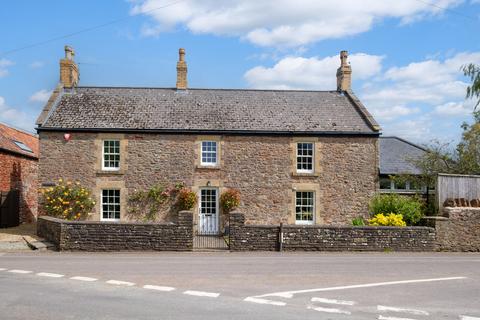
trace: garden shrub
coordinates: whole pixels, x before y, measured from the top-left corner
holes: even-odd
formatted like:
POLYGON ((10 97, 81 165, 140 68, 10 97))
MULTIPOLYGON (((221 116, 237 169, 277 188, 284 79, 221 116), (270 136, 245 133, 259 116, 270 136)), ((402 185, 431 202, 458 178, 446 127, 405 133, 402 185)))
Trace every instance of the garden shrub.
POLYGON ((381 213, 380 214, 376 214, 373 218, 369 220, 369 225, 374 226, 397 226, 402 227, 406 226, 406 222, 403 219, 403 218, 402 214, 398 214, 392 213, 386 215, 381 213))
POLYGON ((407 225, 414 225, 419 222, 423 215, 422 206, 422 202, 418 198, 414 197, 401 196, 396 194, 381 194, 375 196, 370 202, 369 208, 372 215, 382 214, 389 213, 397 214, 401 214, 403 218, 407 225))
POLYGON ((355 226, 365 226, 365 222, 363 218, 364 217, 357 217, 352 220, 352 225, 355 226))
POLYGON ((179 183, 172 187, 165 187, 164 185, 160 184, 153 185, 149 190, 136 190, 130 195, 128 200, 129 204, 128 209, 129 214, 139 220, 148 221, 155 221, 157 218, 162 206, 171 207, 175 202, 180 190, 184 188, 184 183, 179 183))
POLYGON ((177 200, 177 205, 180 211, 181 210, 190 210, 194 207, 197 202, 197 197, 196 193, 191 190, 187 188, 182 188, 179 192, 177 200))
POLYGON ((91 191, 85 187, 81 186, 79 182, 64 181, 63 179, 59 179, 57 186, 39 189, 42 196, 43 208, 48 216, 50 216, 67 220, 84 220, 92 210, 95 204, 95 202, 91 196, 91 191))
POLYGON ((220 199, 220 204, 222 208, 224 213, 226 214, 230 213, 233 209, 237 208, 240 204, 240 192, 237 190, 233 189, 229 189, 227 190, 221 194, 220 199))

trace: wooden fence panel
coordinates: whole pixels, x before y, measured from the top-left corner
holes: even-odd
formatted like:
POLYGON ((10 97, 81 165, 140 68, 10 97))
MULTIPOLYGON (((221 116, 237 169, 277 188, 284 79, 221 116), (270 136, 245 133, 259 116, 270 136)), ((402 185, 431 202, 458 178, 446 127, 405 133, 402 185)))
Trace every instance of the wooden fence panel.
POLYGON ((464 198, 468 200, 476 199, 480 199, 480 176, 470 175, 459 175, 443 174, 439 174, 437 180, 437 186, 436 190, 437 194, 437 200, 438 208, 442 208, 444 203, 446 199, 451 198, 455 199, 458 198, 464 198))

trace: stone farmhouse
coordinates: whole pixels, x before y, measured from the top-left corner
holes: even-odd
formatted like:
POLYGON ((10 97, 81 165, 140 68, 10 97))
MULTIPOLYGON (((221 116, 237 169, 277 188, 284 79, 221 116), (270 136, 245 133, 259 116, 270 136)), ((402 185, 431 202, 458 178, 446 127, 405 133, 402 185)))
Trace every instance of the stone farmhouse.
MULTIPOLYGON (((74 59, 74 49, 65 47, 65 58, 60 61, 60 82, 37 120, 37 128, 40 140, 39 180, 42 186, 52 185, 60 178, 78 181, 92 190, 98 202, 90 219, 98 221, 129 221, 127 206, 128 195, 134 190, 145 189, 157 183, 172 184, 182 182, 198 194, 199 199, 194 218, 198 234, 217 234, 220 230, 222 215, 219 208, 219 195, 229 187, 240 191, 242 197, 240 210, 244 213, 247 224, 326 224, 333 225, 350 224, 353 217, 368 214, 368 203, 371 196, 378 190, 379 144, 380 127, 357 97, 351 92, 351 67, 347 61, 347 51, 340 52, 340 66, 337 72, 337 90, 327 91, 261 90, 239 89, 200 89, 187 87, 187 67, 184 48, 179 50, 176 88, 79 87, 79 71, 74 59)), ((159 220, 168 221, 175 218, 165 215, 159 220)))

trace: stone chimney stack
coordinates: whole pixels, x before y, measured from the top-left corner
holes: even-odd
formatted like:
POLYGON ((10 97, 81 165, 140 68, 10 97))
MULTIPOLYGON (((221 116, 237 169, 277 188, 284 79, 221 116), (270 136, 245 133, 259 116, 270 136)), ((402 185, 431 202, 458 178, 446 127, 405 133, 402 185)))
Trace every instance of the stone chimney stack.
POLYGON ((185 61, 185 49, 181 48, 179 50, 179 60, 177 63, 177 79, 176 86, 177 90, 186 90, 187 88, 187 65, 185 61))
POLYGON ((346 91, 351 90, 351 75, 352 71, 350 66, 347 60, 348 56, 348 52, 346 51, 341 51, 340 54, 341 65, 340 66, 337 70, 337 75, 336 73, 337 81, 337 90, 340 91, 346 91))
POLYGON ((69 46, 65 46, 64 51, 65 49, 65 58, 60 60, 60 81, 64 88, 72 88, 78 85, 79 79, 79 72, 77 64, 74 61, 74 56, 75 54, 73 48, 69 46))

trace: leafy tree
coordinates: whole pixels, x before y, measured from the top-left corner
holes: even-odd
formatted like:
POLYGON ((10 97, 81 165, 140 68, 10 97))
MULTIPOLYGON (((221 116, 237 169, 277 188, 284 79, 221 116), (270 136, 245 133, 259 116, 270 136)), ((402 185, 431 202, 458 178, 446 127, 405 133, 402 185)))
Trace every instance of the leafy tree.
POLYGON ((476 109, 480 103, 480 66, 471 63, 467 65, 464 65, 462 68, 464 75, 469 77, 472 83, 471 85, 467 87, 467 91, 466 96, 468 98, 472 98, 476 97, 477 101, 475 105, 475 111, 476 109))
POLYGON ((474 123, 470 125, 466 123, 462 124, 463 133, 462 134, 462 139, 456 148, 458 160, 456 164, 456 173, 465 174, 469 174, 480 175, 480 111, 476 111, 474 114, 474 123))

